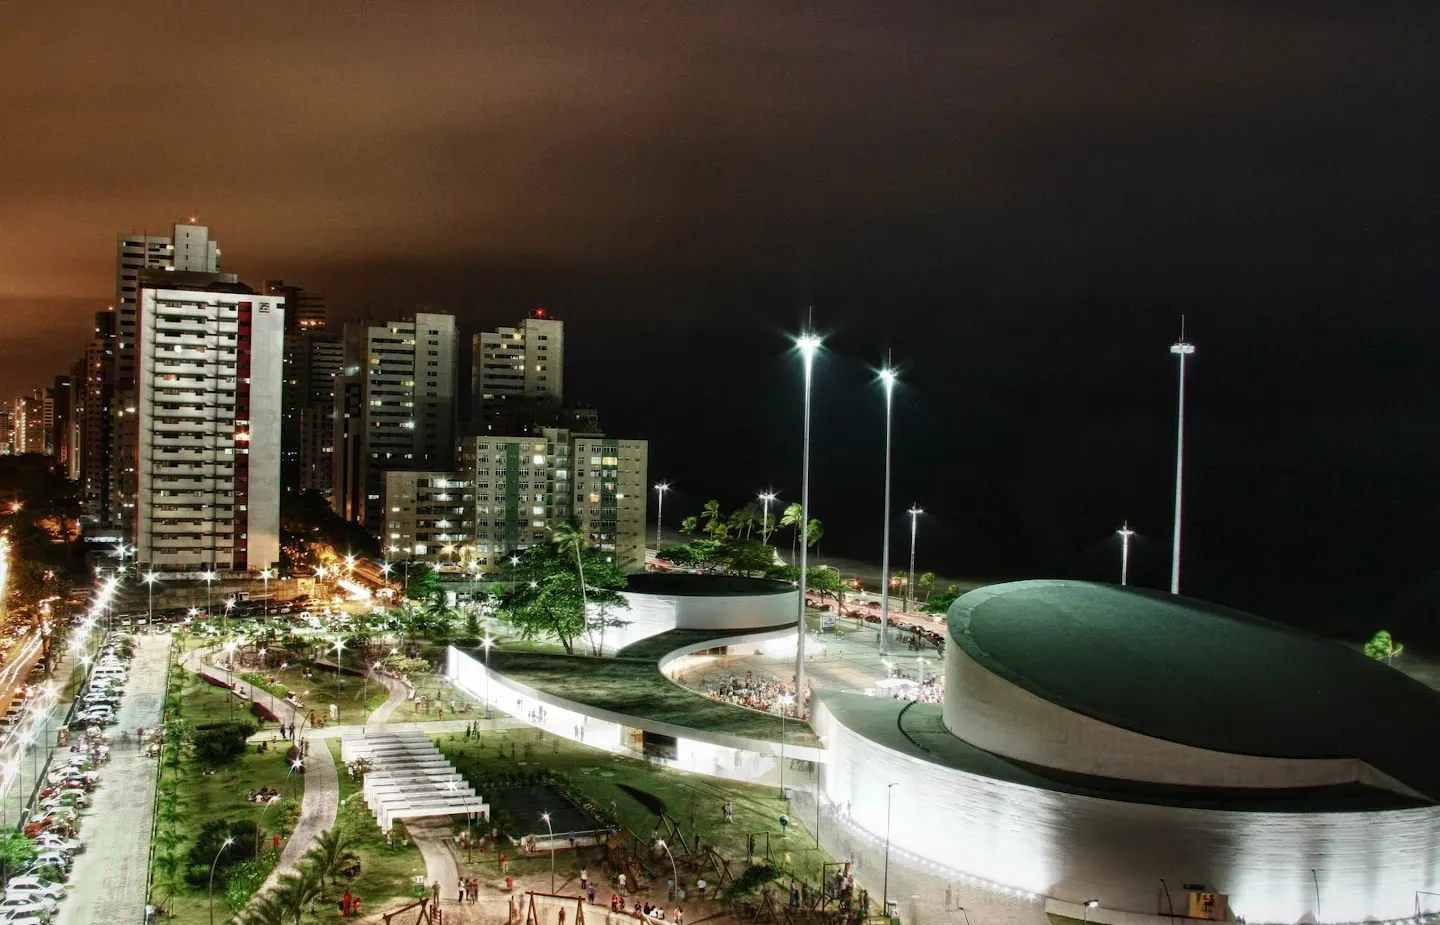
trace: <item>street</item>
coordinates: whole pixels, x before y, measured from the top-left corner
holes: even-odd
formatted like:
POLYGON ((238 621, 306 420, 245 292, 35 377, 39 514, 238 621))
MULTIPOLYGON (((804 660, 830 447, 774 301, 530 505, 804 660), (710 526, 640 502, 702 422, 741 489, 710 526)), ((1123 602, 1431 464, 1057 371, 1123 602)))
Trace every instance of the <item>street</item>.
POLYGON ((101 779, 94 792, 94 804, 80 819, 80 838, 86 850, 76 858, 67 896, 61 904, 56 922, 60 925, 88 925, 99 922, 113 924, 142 921, 146 892, 156 767, 155 759, 144 757, 134 738, 136 728, 155 729, 160 723, 163 707, 169 635, 143 635, 135 638, 135 655, 131 665, 117 724, 111 728, 111 760, 101 767, 101 779), (128 742, 120 742, 122 732, 128 734, 128 742))

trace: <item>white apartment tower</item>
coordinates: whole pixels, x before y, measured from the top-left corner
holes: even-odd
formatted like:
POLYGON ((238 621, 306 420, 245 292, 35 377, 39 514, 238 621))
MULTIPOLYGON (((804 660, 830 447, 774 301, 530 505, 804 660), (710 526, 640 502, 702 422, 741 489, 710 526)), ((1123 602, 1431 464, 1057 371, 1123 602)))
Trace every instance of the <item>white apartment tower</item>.
POLYGON ((516 326, 474 334, 472 341, 472 416, 479 421, 486 415, 509 410, 516 404, 552 404, 557 407, 563 403, 564 322, 549 316, 545 308, 536 308, 516 326))
POLYGON ((453 466, 458 361, 456 319, 448 314, 416 313, 412 318, 391 322, 364 321, 345 324, 343 339, 343 370, 335 379, 335 410, 333 452, 332 507, 338 514, 380 534, 383 529, 383 498, 386 471, 446 471, 453 466))
POLYGON ((249 572, 279 564, 280 441, 284 313, 283 298, 259 295, 225 275, 166 270, 139 279, 134 348, 135 492, 132 535, 137 561, 159 571, 249 572))

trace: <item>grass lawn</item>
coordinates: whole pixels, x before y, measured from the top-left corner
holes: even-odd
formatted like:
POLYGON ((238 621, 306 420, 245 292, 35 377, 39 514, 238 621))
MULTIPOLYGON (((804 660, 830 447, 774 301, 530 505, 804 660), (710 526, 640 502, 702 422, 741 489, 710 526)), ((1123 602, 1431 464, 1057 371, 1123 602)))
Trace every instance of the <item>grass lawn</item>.
POLYGON ((314 669, 308 679, 304 677, 305 668, 297 664, 282 670, 272 667, 265 669, 246 669, 243 673, 260 674, 286 688, 300 700, 306 713, 311 711, 328 722, 328 706, 333 703, 339 708, 339 724, 363 724, 373 708, 384 702, 388 690, 377 681, 343 674, 338 679, 334 670, 314 669))
MULTIPOLYGON (((689 840, 697 833, 730 861, 732 874, 739 875, 746 865, 747 833, 769 833, 773 864, 786 862, 797 874, 817 883, 821 862, 833 860, 816 846, 812 830, 792 813, 787 837, 782 840, 778 816, 788 811, 776 788, 752 785, 662 768, 547 735, 537 742, 535 729, 481 732, 479 740, 447 735, 436 737, 437 745, 471 783, 505 772, 545 769, 565 778, 575 789, 594 799, 601 808, 613 804, 622 825, 646 840, 656 828, 658 816, 623 788, 622 784, 658 797, 689 840), (735 823, 724 824, 722 807, 728 800, 734 811, 735 823), (508 744, 519 744, 516 760, 509 757, 508 744), (526 743, 534 743, 533 755, 527 757, 523 750, 526 743), (502 757, 501 744, 508 746, 502 757)), ((565 880, 575 875, 587 856, 565 851, 556 858, 565 880)), ((520 859, 520 873, 548 873, 549 857, 520 859)), ((481 790, 481 796, 492 804, 492 813, 506 812, 503 789, 488 792, 481 790)), ((517 831, 545 833, 544 824, 538 819, 513 819, 517 831)), ((685 854, 676 847, 675 854, 686 883, 695 878, 684 874, 685 854)), ((486 877, 495 876, 495 855, 491 850, 486 877)), ((598 866, 593 855, 587 858, 593 868, 598 866)), ((705 875, 713 883, 719 883, 716 875, 705 875)), ((662 858, 657 864, 668 868, 668 861, 662 858)))
MULTIPOLYGON (((553 656, 492 650, 489 663, 496 671, 534 689, 546 691, 572 701, 680 726, 777 742, 781 739, 782 717, 715 701, 672 682, 659 671, 654 659, 597 658, 585 656, 553 656)), ((819 745, 809 725, 797 720, 784 721, 786 741, 797 745, 819 745)))
POLYGON ((389 721, 395 723, 427 722, 475 717, 477 708, 483 715, 483 704, 451 684, 442 673, 424 672, 410 675, 410 680, 415 686, 416 695, 428 698, 427 706, 421 707, 418 700, 403 703, 392 713, 389 721), (470 707, 470 713, 456 713, 452 711, 452 701, 456 707, 470 707), (445 712, 441 716, 435 708, 437 699, 445 712))
MULTIPOLYGON (((204 774, 197 759, 185 757, 178 778, 167 763, 161 786, 177 784, 181 800, 174 820, 161 819, 159 830, 172 832, 178 838, 176 854, 183 860, 203 825, 213 819, 260 820, 263 852, 273 852, 273 834, 281 832, 281 849, 303 793, 303 775, 288 775, 289 769, 282 751, 272 750, 258 755, 252 746, 232 764, 215 769, 214 774, 204 774), (285 790, 286 802, 268 807, 247 801, 248 791, 264 786, 285 790)), ((181 699, 181 719, 196 724, 228 719, 227 691, 202 683, 187 674, 186 687, 181 699)), ((173 910, 175 922, 199 925, 208 921, 208 891, 181 882, 172 901, 158 871, 155 895, 173 910)), ((228 909, 220 884, 216 887, 216 904, 222 910, 228 909)), ((237 720, 249 718, 237 703, 237 720)))
MULTIPOLYGON (((412 843, 405 845, 407 838, 403 822, 396 822, 394 829, 394 845, 389 846, 359 792, 359 786, 350 780, 340 759, 340 741, 326 740, 339 774, 339 793, 341 804, 336 819, 356 835, 352 848, 361 858, 361 873, 358 878, 343 885, 362 901, 362 907, 367 911, 378 910, 387 900, 410 895, 412 877, 426 874, 425 863, 418 848, 412 843)), ((321 918, 341 919, 333 903, 328 908, 330 914, 321 918)))

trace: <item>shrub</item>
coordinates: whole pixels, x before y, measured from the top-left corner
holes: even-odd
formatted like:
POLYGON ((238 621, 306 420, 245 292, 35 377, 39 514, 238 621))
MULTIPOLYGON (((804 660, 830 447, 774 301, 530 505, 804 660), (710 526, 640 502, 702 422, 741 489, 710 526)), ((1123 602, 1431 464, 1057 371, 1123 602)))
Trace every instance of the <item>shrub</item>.
POLYGON ((218 884, 226 884, 229 869, 236 864, 256 858, 257 823, 253 820, 230 820, 219 819, 206 822, 186 856, 186 879, 193 887, 204 888, 208 885, 211 865, 215 864, 215 879, 218 884), (227 838, 233 839, 233 843, 222 851, 222 846, 227 838))
POLYGON ((229 866, 226 872, 225 891, 226 902, 231 910, 239 910, 245 906, 259 889, 275 865, 278 855, 272 852, 250 860, 241 861, 229 866))
POLYGON ((232 762, 246 751, 247 739, 256 732, 257 728, 253 723, 225 723, 195 732, 193 747, 195 758, 205 765, 222 765, 232 762))

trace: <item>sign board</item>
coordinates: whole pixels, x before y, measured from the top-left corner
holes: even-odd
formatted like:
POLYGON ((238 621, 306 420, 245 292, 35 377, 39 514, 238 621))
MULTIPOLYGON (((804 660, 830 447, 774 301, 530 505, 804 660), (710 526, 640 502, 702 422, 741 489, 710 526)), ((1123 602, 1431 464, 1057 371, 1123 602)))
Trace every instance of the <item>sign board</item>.
POLYGON ((833 631, 837 625, 837 617, 833 614, 825 614, 820 617, 820 629, 823 631, 833 631))

